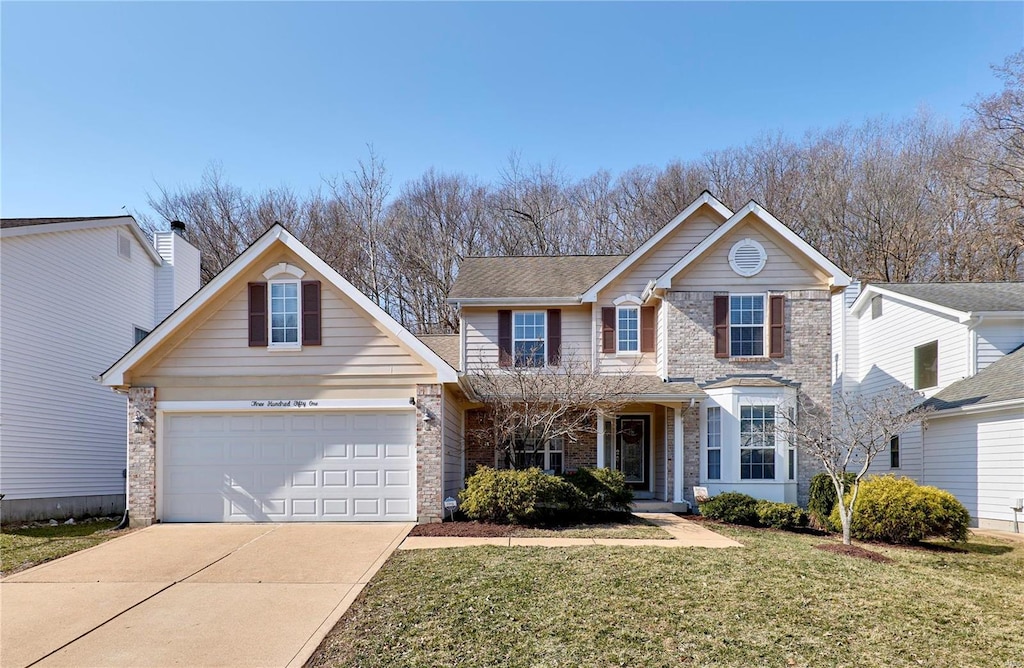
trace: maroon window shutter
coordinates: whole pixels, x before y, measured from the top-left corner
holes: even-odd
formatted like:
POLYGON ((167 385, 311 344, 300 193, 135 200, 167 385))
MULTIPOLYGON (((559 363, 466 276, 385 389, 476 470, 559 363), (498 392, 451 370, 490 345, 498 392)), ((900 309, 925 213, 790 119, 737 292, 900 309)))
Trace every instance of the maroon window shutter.
POLYGON ((301 285, 302 295, 302 345, 308 345, 312 346, 321 345, 321 281, 302 281, 301 285))
POLYGON ((770 300, 770 351, 769 356, 772 358, 780 358, 784 357, 785 351, 784 302, 786 298, 782 295, 771 295, 770 300))
POLYGON ((645 353, 650 352, 655 352, 655 307, 651 306, 643 306, 640 310, 640 350, 645 353))
POLYGON ((267 283, 263 282, 248 283, 249 347, 268 346, 268 316, 267 283))
POLYGON ((498 310, 498 363, 500 367, 511 367, 513 362, 512 353, 512 314, 511 310, 498 310))
POLYGON ((560 365, 561 342, 561 309, 549 309, 547 312, 547 361, 549 365, 556 366, 560 365))
POLYGON ((616 311, 615 307, 602 307, 602 353, 616 353, 616 342, 615 338, 616 328, 616 311))
POLYGON ((729 344, 729 296, 714 296, 714 350, 716 358, 726 358, 730 357, 729 344))

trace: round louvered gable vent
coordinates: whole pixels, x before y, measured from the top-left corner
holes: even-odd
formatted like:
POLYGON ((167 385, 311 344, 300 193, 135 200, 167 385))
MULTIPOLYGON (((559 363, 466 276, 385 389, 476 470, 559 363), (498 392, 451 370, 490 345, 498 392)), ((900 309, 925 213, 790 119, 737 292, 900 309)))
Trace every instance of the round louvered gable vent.
POLYGON ((732 246, 729 255, 729 262, 731 267, 737 274, 747 277, 756 275, 764 268, 767 258, 766 249, 758 242, 751 239, 743 239, 732 246))

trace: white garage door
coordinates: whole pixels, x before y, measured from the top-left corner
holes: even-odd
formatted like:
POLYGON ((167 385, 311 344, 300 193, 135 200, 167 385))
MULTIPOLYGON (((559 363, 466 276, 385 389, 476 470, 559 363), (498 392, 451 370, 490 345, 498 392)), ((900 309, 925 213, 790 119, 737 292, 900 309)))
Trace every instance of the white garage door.
POLYGON ((164 417, 161 493, 163 521, 195 522, 306 521, 414 521, 416 517, 415 488, 415 419, 412 411, 385 411, 381 412, 201 413, 166 413, 164 417))

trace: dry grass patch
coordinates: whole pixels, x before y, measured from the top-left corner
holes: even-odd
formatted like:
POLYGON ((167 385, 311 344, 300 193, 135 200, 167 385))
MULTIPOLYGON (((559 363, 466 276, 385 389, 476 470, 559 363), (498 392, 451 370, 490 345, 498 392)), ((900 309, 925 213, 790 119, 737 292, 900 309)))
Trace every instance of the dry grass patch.
POLYGON ((44 526, 21 529, 16 525, 3 526, 0 536, 0 574, 5 576, 41 563, 58 558, 101 543, 122 534, 111 530, 118 523, 114 521, 98 521, 71 525, 44 526))
POLYGON ((502 548, 485 547, 396 552, 311 659, 310 666, 887 666, 1007 666, 1024 662, 1020 642, 1024 629, 1024 618, 1007 612, 1024 609, 1024 546, 989 538, 975 539, 963 549, 906 549, 869 546, 894 561, 884 564, 815 549, 822 537, 718 526, 714 529, 743 543, 745 549, 721 550, 695 548, 667 550, 654 547, 502 548))

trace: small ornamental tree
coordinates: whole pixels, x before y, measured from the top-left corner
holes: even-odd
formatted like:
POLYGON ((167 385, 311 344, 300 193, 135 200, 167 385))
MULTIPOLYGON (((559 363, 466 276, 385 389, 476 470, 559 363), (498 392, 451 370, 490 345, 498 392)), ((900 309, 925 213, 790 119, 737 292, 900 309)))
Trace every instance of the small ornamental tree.
POLYGON ((641 388, 634 367, 612 373, 596 373, 582 357, 562 355, 557 364, 542 367, 513 365, 500 367, 481 362, 468 370, 466 375, 472 399, 489 408, 490 418, 479 430, 479 437, 490 442, 505 455, 513 468, 518 466, 515 455, 517 443, 531 443, 535 453, 554 438, 573 443, 582 435, 596 432, 598 420, 605 414, 615 414, 636 398, 641 388))
POLYGON ((783 411, 777 427, 785 433, 801 448, 821 463, 836 492, 836 507, 842 528, 844 544, 850 545, 852 519, 860 485, 876 456, 888 450, 892 439, 926 418, 927 410, 919 406, 920 395, 900 385, 872 396, 838 392, 833 395, 831 411, 824 410, 803 396, 795 418, 787 411, 783 411))

